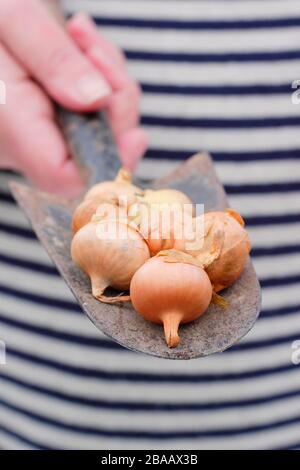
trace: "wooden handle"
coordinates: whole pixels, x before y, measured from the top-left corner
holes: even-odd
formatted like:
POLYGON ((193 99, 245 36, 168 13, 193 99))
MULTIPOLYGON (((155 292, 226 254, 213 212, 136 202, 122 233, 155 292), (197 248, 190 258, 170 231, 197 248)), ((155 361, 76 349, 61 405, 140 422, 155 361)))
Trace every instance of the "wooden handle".
MULTIPOLYGON (((121 165, 117 149, 106 115, 104 111, 88 114, 81 114, 66 110, 57 105, 57 113, 58 121, 66 140, 71 155, 76 162, 80 172, 86 184, 87 188, 101 181, 114 178, 121 165)), ((60 23, 64 25, 64 18, 60 6, 60 2, 53 0, 43 0, 47 5, 60 23)))

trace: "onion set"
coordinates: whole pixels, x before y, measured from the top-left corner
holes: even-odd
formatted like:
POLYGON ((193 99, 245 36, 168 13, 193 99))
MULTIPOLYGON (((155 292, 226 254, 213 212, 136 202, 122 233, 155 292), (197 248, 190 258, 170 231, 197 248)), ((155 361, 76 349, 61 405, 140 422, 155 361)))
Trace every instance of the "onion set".
POLYGON ((132 178, 130 173, 126 169, 121 169, 118 173, 114 181, 106 181, 93 186, 86 194, 83 200, 75 210, 72 219, 72 231, 75 233, 86 224, 91 221, 92 217, 95 213, 102 213, 103 217, 111 218, 112 210, 119 208, 120 211, 125 210, 127 215, 128 208, 136 201, 137 196, 142 195, 143 191, 132 184, 132 178))
POLYGON ((173 189, 143 190, 132 184, 131 174, 122 168, 115 180, 100 183, 89 190, 80 204, 75 210, 72 221, 73 237, 71 247, 72 260, 90 277, 92 295, 101 302, 113 303, 130 300, 137 313, 149 321, 163 325, 166 343, 171 348, 176 347, 180 340, 178 332, 180 324, 194 321, 205 313, 211 302, 226 307, 226 301, 216 293, 230 286, 239 278, 247 261, 251 246, 242 217, 232 209, 205 213, 198 217, 194 217, 194 207, 191 200, 183 193, 173 189), (109 286, 120 291, 118 295, 106 296, 105 291, 109 286))
POLYGON ((127 296, 106 297, 104 294, 105 289, 110 286, 121 290, 128 290, 133 275, 145 262, 150 257, 147 245, 139 233, 127 225, 114 220, 105 220, 97 223, 91 222, 82 227, 73 238, 71 246, 71 255, 73 260, 90 278, 93 296, 97 299, 104 302, 110 303, 123 300, 129 300, 127 296))
POLYGON ((166 342, 170 348, 176 347, 180 340, 178 333, 179 324, 190 322, 196 319, 204 313, 210 304, 212 296, 212 286, 208 276, 202 268, 192 256, 172 250, 162 252, 145 263, 133 276, 130 287, 130 294, 132 303, 137 312, 141 314, 145 319, 156 323, 163 324, 166 342))
POLYGON ((131 221, 134 222, 147 243, 150 251, 151 256, 156 255, 159 251, 173 249, 176 238, 182 239, 184 230, 192 224, 192 218, 194 211, 194 207, 192 201, 183 193, 179 191, 171 189, 163 189, 155 191, 147 189, 142 197, 138 197, 138 201, 131 205, 128 212, 131 221))
POLYGON ((92 187, 86 194, 84 199, 101 199, 105 201, 113 200, 123 198, 124 200, 127 199, 126 203, 129 205, 135 201, 136 195, 143 195, 143 191, 139 188, 132 184, 132 178, 131 173, 126 170, 122 168, 119 171, 114 181, 108 181, 102 182, 92 187))
POLYGON ((232 285, 238 278, 241 274, 246 263, 251 247, 249 237, 244 227, 244 222, 240 215, 231 209, 221 212, 209 212, 196 218, 194 221, 201 229, 197 234, 197 228, 195 232, 195 239, 191 245, 184 239, 175 241, 174 247, 190 254, 196 258, 207 272, 213 286, 214 292, 218 292, 232 285))

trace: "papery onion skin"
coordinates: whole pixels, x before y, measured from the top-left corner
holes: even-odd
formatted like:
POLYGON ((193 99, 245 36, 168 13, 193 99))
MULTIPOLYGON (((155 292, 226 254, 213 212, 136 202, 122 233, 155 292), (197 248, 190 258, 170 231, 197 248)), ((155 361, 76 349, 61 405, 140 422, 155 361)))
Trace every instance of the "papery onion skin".
POLYGON ((116 177, 114 181, 106 181, 99 183, 91 188, 85 195, 84 199, 89 199, 98 198, 102 197, 105 200, 114 199, 118 199, 122 198, 126 203, 128 207, 136 201, 136 195, 143 195, 143 191, 139 188, 131 183, 132 178, 130 173, 123 169, 121 169, 116 177))
POLYGON ((194 206, 191 200, 187 195, 180 191, 173 189, 166 188, 166 189, 153 190, 149 189, 144 191, 143 200, 149 205, 160 205, 164 206, 165 204, 172 205, 177 204, 181 205, 184 210, 192 214, 194 213, 194 206))
POLYGON ((242 238, 236 245, 224 250, 219 258, 211 263, 206 269, 206 271, 213 285, 214 292, 219 292, 226 288, 230 287, 241 275, 245 267, 251 247, 248 235, 246 234, 243 240, 242 238))
POLYGON ((159 206, 158 204, 149 205, 143 202, 137 202, 129 207, 128 215, 134 219, 140 232, 143 236, 150 250, 151 256, 155 256, 159 251, 171 249, 174 247, 176 237, 182 238, 187 227, 192 225, 192 210, 189 205, 189 210, 185 210, 183 206, 177 202, 169 205, 165 203, 159 206))
POLYGON ((132 277, 139 267, 141 267, 150 256, 148 248, 141 236, 133 229, 121 223, 111 220, 98 223, 89 223, 84 226, 77 232, 73 238, 71 246, 71 255, 74 262, 84 271, 88 274, 91 280, 93 296, 99 300, 104 301, 110 300, 103 295, 104 290, 109 286, 124 290, 129 288, 132 277), (118 236, 115 238, 115 228, 117 224, 118 236))
POLYGON ((81 228, 85 225, 90 222, 94 214, 99 213, 98 208, 105 205, 106 206, 111 205, 117 207, 117 199, 111 199, 107 197, 107 203, 103 197, 96 197, 98 198, 87 199, 82 201, 80 205, 75 209, 72 219, 72 230, 74 234, 81 228))
POLYGON ((128 205, 128 207, 136 201, 136 195, 142 193, 141 189, 135 186, 127 184, 123 184, 112 182, 103 182, 93 187, 86 195, 84 199, 86 200, 89 199, 101 198, 104 200, 108 200, 112 199, 120 201, 119 204, 123 201, 124 205, 128 205))
POLYGON ((224 210, 229 216, 233 218, 243 227, 245 226, 245 222, 241 215, 237 212, 231 208, 228 208, 224 210))
POLYGON ((220 217, 221 214, 224 222, 224 228, 225 236, 220 256, 207 267, 206 271, 212 283, 214 291, 217 292, 229 287, 239 278, 243 271, 251 249, 251 244, 248 234, 237 219, 229 214, 211 212, 205 215, 209 218, 220 217))
POLYGON ((187 245, 184 239, 175 243, 175 248, 191 254, 197 258, 203 265, 212 283, 214 291, 218 292, 230 286, 239 278, 242 273, 248 258, 251 248, 250 240, 248 235, 242 224, 243 219, 238 214, 234 212, 234 218, 230 212, 215 211, 217 212, 209 212, 199 217, 204 223, 206 228, 206 232, 203 241, 202 248, 190 250, 186 249, 187 245))
MULTIPOLYGON (((107 204, 111 204, 116 207, 124 208, 127 212, 129 207, 136 201, 137 195, 142 195, 143 191, 139 188, 131 184, 132 178, 130 173, 122 168, 118 173, 114 181, 106 181, 93 186, 86 194, 80 205, 75 209, 72 220, 72 229, 74 234, 87 223, 91 221, 92 216, 96 213, 99 213, 98 208, 100 205, 107 204)), ((110 214, 108 218, 112 218, 110 214)))
POLYGON ((178 232, 182 233, 184 230, 183 226, 187 218, 192 218, 194 211, 194 206, 190 198, 179 190, 167 189, 152 190, 152 189, 145 190, 142 197, 138 197, 138 201, 133 204, 129 207, 128 215, 134 219, 150 250, 151 256, 155 256, 160 251, 173 248, 175 238, 178 232))
MULTIPOLYGON (((167 250, 172 249, 174 245, 175 229, 175 225, 174 221, 169 221, 165 222, 159 221, 158 223, 153 225, 149 228, 148 232, 145 237, 145 240, 149 248, 151 256, 154 256, 163 250, 167 250), (164 227, 162 226, 164 223, 164 227)), ((143 229, 142 232, 143 235, 143 229)))
POLYGON ((202 268, 194 265, 178 262, 171 263, 164 261, 163 257, 154 257, 145 263, 142 267, 137 270, 132 279, 130 287, 130 294, 132 303, 137 312, 147 320, 164 325, 165 335, 166 341, 169 347, 175 347, 179 344, 178 328, 180 323, 185 323, 193 321, 203 314, 209 306, 212 296, 212 287, 209 278, 202 268))
POLYGON ((157 219, 153 218, 148 226, 143 223, 143 219, 140 226, 140 230, 149 248, 151 256, 154 256, 164 250, 171 250, 174 246, 177 234, 181 237, 185 230, 185 226, 184 222, 186 222, 190 214, 182 214, 182 219, 176 219, 176 214, 173 214, 166 211, 166 213, 162 212, 157 214, 157 219))

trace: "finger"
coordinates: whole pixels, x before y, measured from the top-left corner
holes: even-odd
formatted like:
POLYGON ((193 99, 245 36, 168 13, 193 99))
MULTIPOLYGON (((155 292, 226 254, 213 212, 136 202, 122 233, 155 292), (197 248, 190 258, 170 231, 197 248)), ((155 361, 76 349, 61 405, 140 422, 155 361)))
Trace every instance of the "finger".
MULTIPOLYGON (((22 67, 15 61, 11 60, 7 52, 0 42, 0 61, 1 79, 4 80, 6 91, 6 95, 8 84, 12 81, 21 81, 26 79, 27 77, 26 73, 22 67)), ((18 170, 19 168, 17 161, 11 157, 7 144, 6 127, 6 114, 8 103, 0 107, 0 168, 5 169, 11 169, 18 170)))
POLYGON ((140 89, 138 85, 133 79, 129 77, 123 65, 123 59, 120 67, 119 52, 114 45, 109 43, 103 36, 92 20, 86 14, 80 13, 69 20, 67 27, 69 33, 79 46, 99 69, 103 74, 110 84, 115 92, 110 98, 108 107, 110 120, 114 132, 117 136, 127 130, 137 126, 139 115, 140 89))
POLYGON ((114 91, 120 90, 128 81, 129 79, 126 69, 123 63, 125 59, 119 59, 119 54, 121 54, 114 45, 107 42, 103 37, 100 32, 95 26, 92 20, 84 14, 81 13, 74 16, 67 24, 67 29, 70 35, 79 48, 83 51, 90 60, 103 74, 114 91))
POLYGON ((139 117, 140 87, 127 73, 125 65, 125 58, 121 51, 107 40, 89 17, 85 14, 79 13, 72 18, 68 23, 67 28, 70 35, 76 43, 103 74, 110 84, 114 92, 109 100, 108 107, 110 122, 118 144, 123 164, 129 169, 133 169, 145 151, 147 146, 147 138, 145 133, 142 129, 137 128, 139 117))
POLYGON ((148 139, 146 133, 140 128, 135 128, 128 131, 118 138, 117 141, 120 152, 122 162, 125 168, 131 171, 135 169, 139 161, 142 157, 147 147, 148 143, 148 139))
POLYGON ((38 187, 44 190, 70 195, 78 194, 82 186, 76 167, 70 159, 59 129, 55 125, 53 119, 54 114, 52 104, 37 85, 30 81, 24 70, 8 53, 0 43, 0 64, 1 76, 6 84, 7 101, 5 105, 0 107, 0 150, 5 156, 5 166, 19 170, 26 174, 38 187))
POLYGON ((115 66, 121 69, 126 69, 126 60, 122 51, 114 44, 107 39, 89 16, 83 12, 79 12, 68 21, 66 26, 69 33, 83 51, 87 51, 96 46, 114 61, 115 66))
POLYGON ((77 47, 40 1, 34 0, 10 0, 0 2, 0 15, 1 39, 26 68, 47 90, 53 98, 63 105, 71 109, 88 111, 98 109, 106 103, 111 91, 107 82, 99 71, 77 47), (14 27, 10 27, 13 22, 14 27))
POLYGON ((137 126, 139 122, 140 89, 135 81, 131 80, 124 88, 114 93, 111 97, 108 104, 108 113, 112 128, 115 135, 118 136, 128 130, 137 126))
MULTIPOLYGON (((79 177, 77 169, 73 161, 69 156, 60 132, 54 123, 50 118, 38 116, 33 116, 29 125, 27 125, 26 131, 21 130, 18 135, 19 142, 22 142, 21 146, 14 148, 17 152, 21 170, 37 187, 45 191, 71 197, 78 195, 84 187, 79 177)), ((25 123, 20 122, 21 126, 23 123, 23 129, 25 130, 25 123)))

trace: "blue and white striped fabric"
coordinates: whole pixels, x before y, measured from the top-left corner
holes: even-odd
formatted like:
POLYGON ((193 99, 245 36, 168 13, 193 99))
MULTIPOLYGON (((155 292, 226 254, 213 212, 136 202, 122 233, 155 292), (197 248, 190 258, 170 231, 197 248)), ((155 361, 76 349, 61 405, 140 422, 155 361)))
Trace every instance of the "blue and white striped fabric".
POLYGON ((0 446, 6 448, 95 449, 170 448, 195 449, 300 448, 300 367, 291 362, 292 342, 300 339, 300 107, 291 102, 291 83, 300 77, 300 2, 296 0, 198 0, 65 0, 67 13, 82 10, 89 11, 106 34, 126 51, 131 72, 141 83, 143 88, 142 121, 150 136, 150 149, 138 172, 144 177, 157 176, 168 171, 189 155, 201 149, 211 152, 232 204, 246 219, 253 243, 253 259, 263 287, 263 311, 255 327, 242 342, 223 354, 188 362, 159 360, 127 351, 100 334, 82 313, 9 195, 6 174, 0 175, 0 337, 7 344, 7 365, 0 367, 0 446))

